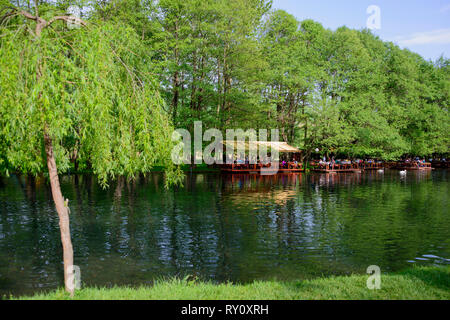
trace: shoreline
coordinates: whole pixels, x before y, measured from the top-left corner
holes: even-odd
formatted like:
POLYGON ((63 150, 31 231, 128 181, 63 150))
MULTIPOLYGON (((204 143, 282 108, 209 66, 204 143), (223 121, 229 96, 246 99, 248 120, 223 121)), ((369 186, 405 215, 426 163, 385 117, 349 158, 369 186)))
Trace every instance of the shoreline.
POLYGON ((129 287, 97 288, 83 288, 76 291, 73 299, 61 288, 48 293, 39 293, 32 296, 9 297, 13 300, 133 300, 450 300, 450 266, 421 267, 417 266, 400 272, 381 273, 381 288, 377 290, 369 290, 366 285, 369 275, 333 276, 300 281, 257 281, 247 284, 236 284, 228 283, 216 284, 209 282, 181 279, 160 280, 149 286, 143 286, 135 288, 129 287))

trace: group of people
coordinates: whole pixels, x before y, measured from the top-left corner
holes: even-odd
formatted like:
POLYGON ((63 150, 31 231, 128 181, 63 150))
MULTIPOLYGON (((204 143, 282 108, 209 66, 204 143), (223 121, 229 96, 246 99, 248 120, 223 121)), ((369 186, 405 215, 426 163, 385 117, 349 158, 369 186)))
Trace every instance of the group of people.
MULTIPOLYGON (((248 165, 252 164, 269 165, 273 162, 273 159, 269 156, 263 157, 265 158, 254 160, 256 159, 251 159, 250 160, 248 156, 246 156, 242 158, 240 157, 235 157, 233 161, 235 163, 233 164, 242 165, 248 165)), ((283 157, 278 161, 281 168, 297 168, 301 166, 301 163, 295 158, 291 160, 287 158, 283 157)))
POLYGON ((267 156, 261 159, 249 158, 248 154, 244 157, 237 157, 235 156, 233 161, 235 165, 236 164, 242 165, 259 164, 265 165, 271 163, 271 157, 269 156, 267 156))
POLYGON ((289 169, 289 167, 296 168, 297 168, 302 165, 295 159, 293 161, 289 162, 288 162, 284 160, 281 163, 281 168, 284 168, 289 169))
POLYGON ((327 159, 325 156, 319 161, 319 165, 322 166, 328 167, 331 171, 336 163, 336 162, 333 156, 328 162, 327 159))
POLYGON ((355 165, 359 168, 365 164, 366 163, 370 164, 374 164, 378 162, 377 161, 373 159, 366 159, 364 160, 360 159, 351 160, 345 159, 346 160, 337 159, 336 161, 334 157, 328 158, 328 160, 325 156, 319 161, 319 165, 323 167, 325 166, 331 170, 337 165, 355 165))
MULTIPOLYGON (((405 163, 409 163, 413 165, 414 166, 420 167, 424 167, 426 162, 425 158, 421 159, 418 157, 417 157, 413 159, 409 158, 405 160, 405 163)), ((432 161, 431 159, 430 162, 432 161)))

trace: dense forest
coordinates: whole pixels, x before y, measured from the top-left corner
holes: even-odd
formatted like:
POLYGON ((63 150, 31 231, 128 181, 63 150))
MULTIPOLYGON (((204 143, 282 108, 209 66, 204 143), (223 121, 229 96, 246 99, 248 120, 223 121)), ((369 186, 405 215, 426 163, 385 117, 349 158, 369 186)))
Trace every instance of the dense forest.
MULTIPOLYGON (((94 0, 88 1, 42 0, 38 2, 39 15, 44 18, 65 14, 70 5, 79 5, 86 28, 68 28, 66 24, 52 24, 45 32, 47 54, 54 57, 43 64, 51 71, 41 89, 48 92, 46 103, 57 105, 47 122, 53 122, 53 136, 59 170, 64 172, 73 166, 95 166, 97 172, 105 176, 109 173, 125 174, 149 168, 149 164, 163 158, 163 148, 168 142, 172 128, 185 128, 192 131, 194 121, 203 121, 203 129, 255 128, 279 128, 281 139, 303 150, 307 160, 318 148, 320 155, 331 153, 352 157, 371 157, 389 160, 406 155, 419 156, 445 155, 449 152, 450 138, 449 131, 450 73, 449 58, 442 57, 436 61, 428 61, 417 54, 380 39, 368 30, 353 30, 343 26, 333 31, 312 20, 299 21, 288 12, 271 9, 271 0, 94 0), (165 136, 163 140, 142 138, 142 133, 126 134, 147 121, 157 128, 157 137, 165 136), (148 162, 130 154, 143 146, 150 146, 162 154, 148 162), (150 115, 138 122, 134 113, 133 108, 120 110, 120 104, 139 106, 146 103, 150 105, 150 115), (109 132, 109 136, 99 135, 97 131, 108 131, 108 121, 122 113, 126 123, 109 132), (142 87, 151 87, 134 100, 128 92, 142 87), (98 107, 104 103, 107 98, 118 110, 98 107), (79 115, 73 110, 87 110, 88 114, 79 115), (80 94, 87 89, 95 94, 80 94), (124 66, 126 71, 112 71, 124 66)), ((27 84, 33 74, 21 70, 28 60, 31 71, 39 53, 15 40, 21 37, 26 38, 30 30, 20 27, 27 18, 10 12, 12 7, 35 13, 34 1, 0 1, 1 12, 0 41, 0 95, 0 166, 2 171, 14 169, 30 172, 40 172, 45 164, 42 154, 24 156, 27 150, 38 150, 43 143, 32 130, 39 130, 40 122, 26 121, 33 113, 33 103, 28 108, 12 106, 27 104, 28 96, 35 95, 38 89, 27 84), (19 125, 16 119, 22 117, 23 122, 19 125)))

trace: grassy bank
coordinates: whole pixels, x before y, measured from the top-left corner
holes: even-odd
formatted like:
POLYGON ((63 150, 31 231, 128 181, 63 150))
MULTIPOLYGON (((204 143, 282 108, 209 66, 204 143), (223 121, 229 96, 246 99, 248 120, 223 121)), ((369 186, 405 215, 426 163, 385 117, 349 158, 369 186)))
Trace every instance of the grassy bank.
MULTIPOLYGON (((227 300, 232 299, 241 300, 264 299, 268 300, 285 299, 289 300, 318 299, 444 299, 450 299, 450 266, 443 267, 418 267, 398 273, 382 274, 381 281, 381 290, 370 290, 366 288, 367 275, 357 275, 314 279, 303 281, 281 282, 276 281, 258 282, 243 285, 237 284, 217 284, 174 279, 166 281, 157 282, 152 287, 128 288, 124 287, 108 288, 84 288, 76 292, 74 299, 84 300, 111 299, 154 299, 158 300, 173 299, 186 299, 191 300, 222 299, 227 300)), ((20 299, 69 299, 71 298, 61 289, 47 294, 41 294, 30 297, 23 297, 20 299)))

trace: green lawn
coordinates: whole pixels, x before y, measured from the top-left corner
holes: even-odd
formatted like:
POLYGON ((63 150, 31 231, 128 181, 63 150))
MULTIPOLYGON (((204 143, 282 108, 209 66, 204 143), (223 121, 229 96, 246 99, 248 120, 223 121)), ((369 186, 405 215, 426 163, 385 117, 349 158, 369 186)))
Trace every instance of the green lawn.
MULTIPOLYGON (((173 299, 204 300, 213 299, 235 300, 254 299, 274 300, 281 299, 293 300, 324 299, 429 299, 450 299, 450 266, 441 267, 418 267, 398 273, 382 274, 381 281, 381 290, 370 290, 366 288, 367 275, 358 275, 324 278, 319 278, 303 281, 282 282, 274 281, 256 282, 249 284, 217 284, 176 279, 156 282, 152 287, 130 288, 126 287, 106 288, 84 288, 76 292, 74 299, 84 300, 111 299, 153 299, 158 300, 173 299)), ((72 299, 61 289, 47 294, 41 294, 30 297, 23 297, 19 299, 72 299)))

